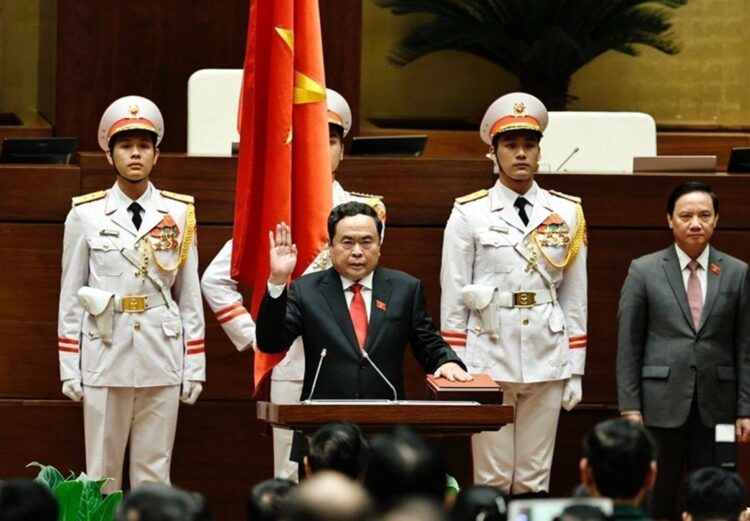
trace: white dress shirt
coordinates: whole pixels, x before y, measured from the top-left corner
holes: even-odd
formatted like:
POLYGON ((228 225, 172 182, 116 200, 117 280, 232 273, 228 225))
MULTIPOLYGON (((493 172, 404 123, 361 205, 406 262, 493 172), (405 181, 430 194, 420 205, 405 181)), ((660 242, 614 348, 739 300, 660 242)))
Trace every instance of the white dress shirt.
MULTIPOLYGON (((698 257, 695 259, 698 264, 698 268, 696 272, 697 277, 700 284, 703 303, 705 304, 707 285, 707 272, 710 246, 707 245, 698 257)), ((684 287, 687 293, 687 287, 690 271, 688 264, 692 260, 679 246, 675 244, 675 247, 679 262, 682 274, 684 287)))

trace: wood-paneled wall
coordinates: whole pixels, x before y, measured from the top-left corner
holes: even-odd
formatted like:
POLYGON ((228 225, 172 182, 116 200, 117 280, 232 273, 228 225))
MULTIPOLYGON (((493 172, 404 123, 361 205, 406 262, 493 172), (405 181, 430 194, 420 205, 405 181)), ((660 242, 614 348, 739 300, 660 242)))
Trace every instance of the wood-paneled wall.
MULTIPOLYGON (((34 474, 23 465, 35 460, 78 471, 84 470, 83 437, 80 405, 67 401, 60 393, 55 343, 62 231, 71 196, 110 186, 115 181, 110 167, 99 153, 84 153, 77 166, 0 166, 0 324, 6 340, 0 344, 0 425, 13 427, 0 429, 0 479, 34 474)), ((551 486, 554 494, 564 494, 576 483, 581 434, 597 421, 616 414, 615 366, 617 301, 630 259, 669 244, 672 235, 666 230, 664 199, 675 184, 689 177, 709 182, 721 198, 721 221, 713 244, 739 258, 750 259, 750 209, 745 202, 750 176, 547 174, 538 176, 541 185, 583 197, 589 230, 589 347, 583 404, 572 413, 562 413, 551 486)), ((225 336, 207 307, 208 380, 198 405, 182 407, 174 456, 173 477, 176 484, 205 493, 218 519, 239 519, 251 486, 271 475, 271 439, 259 436, 250 386, 252 365, 249 353, 237 353, 225 336)), ((485 160, 365 159, 346 158, 337 176, 346 189, 384 195, 388 210, 388 229, 382 257, 382 264, 410 272, 424 281, 430 312, 438 319, 440 254, 443 228, 455 197, 490 185, 493 181, 485 160)), ((192 158, 168 153, 161 156, 153 180, 161 188, 196 195, 201 271, 226 240, 231 236, 235 158, 192 158)), ((412 398, 424 398, 423 374, 408 355, 407 395, 412 398)), ((750 469, 743 451, 743 471, 750 469)))
MULTIPOLYGON (((57 0, 57 49, 55 133, 59 136, 78 136, 80 150, 97 150, 96 131, 102 112, 115 98, 135 93, 150 98, 160 107, 165 119, 165 136, 161 148, 165 151, 186 151, 187 83, 191 73, 204 68, 242 68, 246 42, 249 0, 206 0, 196 1, 170 0, 119 2, 82 2, 74 0, 57 0)), ((361 2, 349 0, 320 0, 320 7, 327 85, 341 92, 347 99, 355 114, 359 113, 361 2)))

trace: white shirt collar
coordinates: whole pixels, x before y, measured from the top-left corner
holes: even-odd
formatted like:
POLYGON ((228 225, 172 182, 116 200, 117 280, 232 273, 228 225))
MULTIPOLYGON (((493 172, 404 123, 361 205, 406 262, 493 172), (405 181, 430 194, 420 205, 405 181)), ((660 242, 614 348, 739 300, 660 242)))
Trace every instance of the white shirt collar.
POLYGON ((527 192, 523 194, 520 194, 503 185, 498 179, 496 182, 501 198, 503 202, 503 206, 513 206, 517 198, 520 196, 524 197, 527 201, 529 205, 534 206, 538 192, 538 185, 534 180, 531 186, 527 192))
POLYGON ((373 284, 373 277, 374 271, 358 281, 354 281, 342 275, 340 275, 341 280, 344 291, 348 290, 350 286, 357 282, 363 286, 366 289, 372 290, 373 284))
MULTIPOLYGON (((685 270, 692 259, 675 243, 675 248, 678 258, 680 265, 681 270, 685 270)), ((701 253, 696 259, 700 268, 706 270, 708 265, 709 253, 710 245, 707 245, 701 253)))
MULTIPOLYGON (((127 207, 134 201, 123 192, 120 188, 118 183, 116 181, 111 191, 117 203, 117 207, 127 207)), ((141 196, 136 201, 142 208, 146 208, 151 197, 153 188, 153 186, 149 181, 147 188, 141 196)))

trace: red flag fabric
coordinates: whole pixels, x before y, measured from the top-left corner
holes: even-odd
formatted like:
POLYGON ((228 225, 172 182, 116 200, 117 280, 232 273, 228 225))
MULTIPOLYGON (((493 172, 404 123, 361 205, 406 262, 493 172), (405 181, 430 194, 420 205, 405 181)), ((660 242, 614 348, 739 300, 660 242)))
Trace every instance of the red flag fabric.
MULTIPOLYGON (((269 275, 269 253, 268 234, 281 220, 290 224, 298 252, 298 260, 293 277, 300 275, 327 243, 326 222, 332 203, 330 186, 331 180, 323 57, 318 0, 251 0, 239 119, 240 141, 233 237, 232 277, 252 288, 251 314, 256 317, 269 275)), ((284 355, 267 355, 256 351, 254 377, 256 387, 284 355)))

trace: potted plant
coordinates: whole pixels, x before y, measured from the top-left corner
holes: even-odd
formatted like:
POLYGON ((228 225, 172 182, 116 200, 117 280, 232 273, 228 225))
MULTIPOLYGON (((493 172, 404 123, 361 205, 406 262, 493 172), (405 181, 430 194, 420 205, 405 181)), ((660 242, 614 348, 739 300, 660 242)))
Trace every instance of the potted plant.
POLYGON ((46 485, 53 493, 59 505, 59 521, 112 521, 124 494, 120 491, 113 492, 104 498, 101 493, 101 488, 107 480, 94 480, 82 473, 77 478, 73 472, 66 478, 53 466, 33 462, 26 466, 33 466, 41 468, 35 481, 46 485))
POLYGON ((430 21, 415 26, 392 50, 389 59, 394 65, 403 66, 429 53, 444 50, 456 50, 473 54, 497 64, 517 77, 523 90, 540 98, 550 110, 563 110, 574 97, 569 92, 571 77, 579 69, 610 49, 632 56, 639 56, 638 45, 646 45, 671 56, 679 51, 672 32, 671 17, 674 9, 686 4, 688 0, 375 0, 376 4, 398 15, 418 13, 433 15, 430 21))

